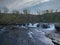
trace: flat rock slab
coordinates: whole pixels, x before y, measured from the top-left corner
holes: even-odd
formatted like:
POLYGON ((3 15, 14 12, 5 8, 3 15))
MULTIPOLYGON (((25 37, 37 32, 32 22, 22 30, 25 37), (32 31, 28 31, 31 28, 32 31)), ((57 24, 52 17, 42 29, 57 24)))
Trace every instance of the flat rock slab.
POLYGON ((52 33, 47 36, 53 41, 51 42, 53 42, 58 45, 60 45, 60 32, 55 33, 55 32, 52 33))

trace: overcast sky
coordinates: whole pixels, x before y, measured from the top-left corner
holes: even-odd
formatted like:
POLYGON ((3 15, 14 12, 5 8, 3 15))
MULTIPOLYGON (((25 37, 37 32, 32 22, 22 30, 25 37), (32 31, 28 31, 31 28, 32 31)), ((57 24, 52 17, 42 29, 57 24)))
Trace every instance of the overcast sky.
POLYGON ((15 9, 20 10, 20 9, 29 8, 33 9, 36 8, 37 10, 40 9, 44 10, 45 9, 60 9, 60 0, 0 0, 0 8, 5 7, 6 7, 11 10, 15 9))

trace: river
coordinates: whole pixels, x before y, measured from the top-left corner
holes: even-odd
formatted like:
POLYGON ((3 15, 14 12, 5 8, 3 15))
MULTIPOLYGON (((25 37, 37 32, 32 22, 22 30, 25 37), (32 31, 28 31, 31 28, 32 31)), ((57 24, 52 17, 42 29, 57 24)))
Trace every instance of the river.
POLYGON ((17 25, 12 25, 4 26, 4 27, 0 29, 0 45, 54 45, 52 41, 50 41, 52 40, 48 38, 44 35, 46 35, 54 31, 55 31, 55 29, 54 24, 45 24, 49 27, 45 27, 43 28, 39 25, 43 25, 39 23, 33 23, 35 24, 29 23, 29 24, 17 25))

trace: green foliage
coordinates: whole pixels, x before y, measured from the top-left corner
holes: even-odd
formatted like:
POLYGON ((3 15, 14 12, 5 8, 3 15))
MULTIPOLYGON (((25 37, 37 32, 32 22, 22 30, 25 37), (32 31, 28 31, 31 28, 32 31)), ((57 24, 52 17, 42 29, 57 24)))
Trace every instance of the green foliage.
POLYGON ((60 12, 56 13, 48 13, 41 15, 31 15, 33 14, 29 15, 31 14, 26 15, 22 14, 12 14, 4 13, 0 13, 0 24, 15 24, 26 23, 33 22, 31 23, 40 22, 60 22, 60 12))

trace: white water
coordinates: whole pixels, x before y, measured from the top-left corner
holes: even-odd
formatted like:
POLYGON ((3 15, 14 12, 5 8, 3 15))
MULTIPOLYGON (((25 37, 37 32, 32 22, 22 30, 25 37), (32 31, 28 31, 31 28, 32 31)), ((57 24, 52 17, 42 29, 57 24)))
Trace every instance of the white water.
POLYGON ((55 31, 55 25, 53 24, 48 24, 49 27, 48 28, 44 28, 40 25, 38 28, 37 25, 38 24, 40 23, 33 24, 33 25, 30 23, 29 27, 32 27, 30 29, 32 30, 27 34, 32 38, 33 38, 32 35, 32 34, 39 35, 37 34, 45 35, 50 33, 54 31, 55 31))
POLYGON ((38 23, 36 23, 32 25, 32 23, 29 23, 28 27, 37 27, 37 24, 40 24, 38 23))
POLYGON ((44 24, 42 24, 36 23, 32 25, 32 23, 29 23, 28 27, 30 27, 31 29, 31 27, 36 29, 37 28, 43 30, 52 30, 50 31, 55 30, 55 25, 53 24, 47 24, 48 27, 47 28, 43 28, 42 25, 44 24), (37 27, 38 24, 39 24, 41 26, 37 27))
MULTIPOLYGON (((43 28, 41 25, 44 23, 41 24, 39 23, 31 24, 33 23, 29 23, 29 25, 25 24, 27 26, 20 25, 22 26, 17 25, 17 27, 28 28, 28 27, 31 28, 32 31, 31 31, 29 32, 30 37, 32 37, 31 34, 31 32, 33 33, 32 30, 33 32, 33 30, 39 33, 45 34, 46 32, 47 34, 53 31, 55 31, 55 25, 53 24, 46 24, 50 27, 46 28, 43 28), (40 26, 38 28, 37 25, 39 24, 40 26)), ((2 30, 1 28, 2 32, 4 32, 5 28, 7 30, 9 28, 4 27, 2 30)))
POLYGON ((25 24, 25 26, 21 25, 22 26, 17 25, 17 27, 22 27, 26 28, 24 27, 34 28, 38 28, 42 30, 55 30, 55 25, 53 24, 49 24, 45 23, 46 27, 47 25, 47 28, 44 28, 41 26, 45 24, 42 23, 33 23, 35 24, 29 23, 29 25, 25 24), (36 26, 39 25, 39 27, 36 26))

